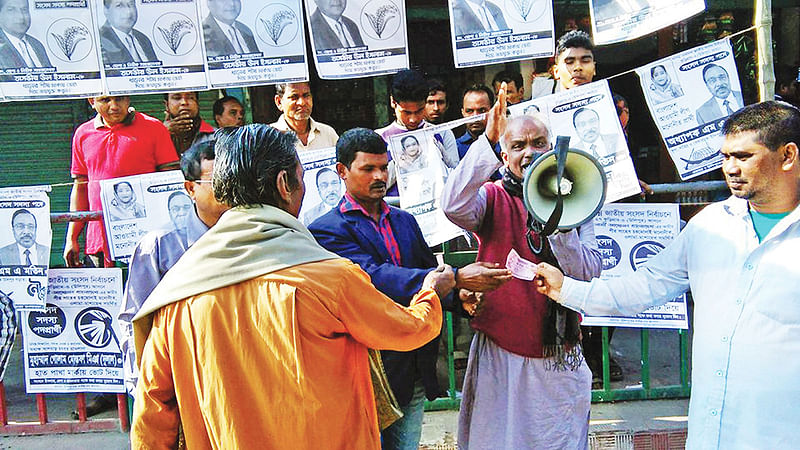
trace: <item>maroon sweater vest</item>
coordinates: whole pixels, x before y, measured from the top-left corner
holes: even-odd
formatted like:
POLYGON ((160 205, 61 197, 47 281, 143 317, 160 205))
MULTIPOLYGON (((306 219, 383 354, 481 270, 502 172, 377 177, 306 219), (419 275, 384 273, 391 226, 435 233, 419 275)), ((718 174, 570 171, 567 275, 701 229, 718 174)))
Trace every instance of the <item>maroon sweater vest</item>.
MULTIPOLYGON (((546 315, 548 298, 537 292, 533 282, 514 278, 499 288, 485 294, 482 308, 480 314, 471 320, 471 327, 484 333, 503 349, 522 356, 539 358, 543 357, 542 323, 546 315)), ((510 249, 514 248, 521 257, 536 263, 541 262, 530 249, 526 241, 527 221, 527 212, 521 198, 513 197, 504 190, 501 180, 483 185, 487 195, 487 205, 483 221, 478 231, 480 242, 477 261, 496 262, 504 266, 510 249)))

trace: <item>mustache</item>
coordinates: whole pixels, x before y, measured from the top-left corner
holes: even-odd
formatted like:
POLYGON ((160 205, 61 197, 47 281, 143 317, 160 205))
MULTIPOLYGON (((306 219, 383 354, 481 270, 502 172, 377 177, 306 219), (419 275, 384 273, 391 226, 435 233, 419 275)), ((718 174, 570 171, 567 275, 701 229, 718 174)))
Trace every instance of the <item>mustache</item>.
POLYGON ((386 186, 386 182, 380 181, 379 181, 372 183, 370 186, 371 189, 378 189, 385 188, 386 186))

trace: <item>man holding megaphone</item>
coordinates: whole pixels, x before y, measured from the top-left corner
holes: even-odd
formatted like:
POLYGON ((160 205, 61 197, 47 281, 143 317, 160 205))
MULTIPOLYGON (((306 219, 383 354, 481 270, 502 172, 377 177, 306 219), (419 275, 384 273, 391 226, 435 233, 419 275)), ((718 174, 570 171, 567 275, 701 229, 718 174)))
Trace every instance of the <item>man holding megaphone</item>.
MULTIPOLYGON (((472 297, 479 307, 472 309, 471 325, 476 331, 470 350, 459 422, 459 448, 492 448, 502 441, 504 448, 586 448, 591 394, 591 373, 581 353, 578 316, 540 294, 532 282, 519 278, 514 278, 496 290, 481 296, 462 291, 462 297, 472 297), (565 416, 553 411, 571 411, 565 416)), ((503 82, 496 102, 489 114, 486 132, 473 143, 460 163, 448 178, 441 201, 442 208, 450 220, 480 236, 478 261, 505 263, 511 254, 533 263, 546 262, 556 265, 574 278, 586 280, 599 276, 602 266, 591 221, 577 228, 546 236, 527 211, 523 197, 524 171, 540 156, 552 148, 549 131, 543 121, 534 116, 506 117, 506 86, 503 82), (501 165, 506 167, 503 179, 496 182, 485 182, 501 165), (493 150, 499 141, 502 150, 499 154, 493 150)))

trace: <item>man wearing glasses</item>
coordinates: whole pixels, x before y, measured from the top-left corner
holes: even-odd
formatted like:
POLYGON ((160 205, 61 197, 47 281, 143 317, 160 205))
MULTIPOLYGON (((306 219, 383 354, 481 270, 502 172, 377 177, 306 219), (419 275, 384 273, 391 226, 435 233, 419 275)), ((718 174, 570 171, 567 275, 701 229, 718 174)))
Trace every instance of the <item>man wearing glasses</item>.
MULTIPOLYGON (((502 441, 505 448, 587 448, 592 375, 581 353, 578 317, 537 292, 532 281, 514 278, 498 289, 481 295, 461 290, 462 301, 473 303, 471 325, 476 331, 469 354, 459 421, 458 448, 492 448, 502 441)), ((551 149, 549 130, 537 117, 527 115, 506 119, 506 86, 503 82, 496 103, 489 112, 486 132, 475 141, 459 165, 449 176, 440 203, 450 221, 479 235, 478 261, 505 264, 511 249, 528 261, 552 261, 575 278, 586 280, 599 276, 602 266, 591 221, 575 230, 542 237, 533 229, 522 196, 523 172, 538 156, 551 149), (503 179, 495 182, 485 182, 501 166, 505 167, 503 179), (499 153, 493 150, 499 141, 502 149, 499 153)))

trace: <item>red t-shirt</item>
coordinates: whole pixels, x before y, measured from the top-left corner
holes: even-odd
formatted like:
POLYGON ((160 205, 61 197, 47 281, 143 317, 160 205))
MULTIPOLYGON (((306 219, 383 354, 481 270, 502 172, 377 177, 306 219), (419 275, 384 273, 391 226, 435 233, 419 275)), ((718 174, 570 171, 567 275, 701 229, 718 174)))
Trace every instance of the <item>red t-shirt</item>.
MULTIPOLYGON (((178 161, 178 157, 173 145, 168 131, 159 120, 136 111, 131 120, 109 127, 104 124, 99 115, 78 127, 73 137, 71 172, 73 176, 87 176, 89 181, 88 188, 89 209, 93 211, 102 209, 99 180, 155 172, 158 166, 178 161)), ((98 221, 90 221, 87 226, 85 254, 93 254, 103 251, 108 257, 109 253, 102 223, 98 221)))

